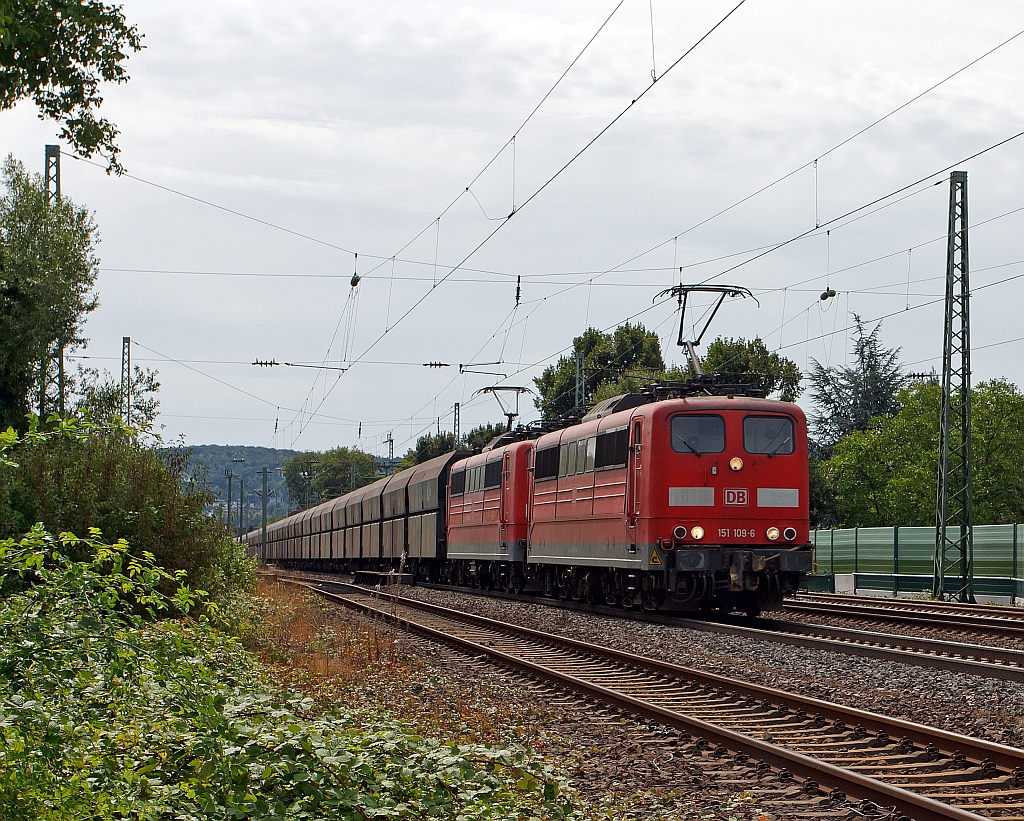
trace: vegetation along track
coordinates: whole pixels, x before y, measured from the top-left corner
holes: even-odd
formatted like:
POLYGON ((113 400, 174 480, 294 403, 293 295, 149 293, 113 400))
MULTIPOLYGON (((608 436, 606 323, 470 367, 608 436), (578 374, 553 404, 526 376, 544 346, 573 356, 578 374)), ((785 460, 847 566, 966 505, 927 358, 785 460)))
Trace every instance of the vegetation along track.
POLYGON ((788 613, 870 620, 943 629, 965 630, 1024 639, 1024 613, 1021 608, 963 605, 940 602, 925 602, 875 597, 869 598, 835 595, 819 596, 805 594, 796 599, 786 601, 782 607, 788 613))
POLYGON ((723 758, 731 752, 739 764, 755 758, 765 775, 771 772, 784 779, 799 779, 809 799, 827 790, 832 803, 844 801, 847 795, 863 800, 858 812, 877 815, 880 807, 894 807, 893 816, 917 819, 1024 819, 1024 751, 847 707, 529 629, 386 593, 336 582, 328 584, 285 577, 281 580, 303 585, 330 600, 396 622, 410 630, 488 658, 537 679, 556 684, 615 707, 677 729, 697 749, 723 758))

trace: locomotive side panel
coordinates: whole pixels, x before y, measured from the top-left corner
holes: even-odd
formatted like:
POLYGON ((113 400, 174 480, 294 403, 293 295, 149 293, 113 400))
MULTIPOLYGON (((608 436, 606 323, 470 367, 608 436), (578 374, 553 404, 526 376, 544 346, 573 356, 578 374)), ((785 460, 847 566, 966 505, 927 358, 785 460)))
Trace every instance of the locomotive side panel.
POLYGON ((627 413, 615 415, 543 437, 536 443, 537 455, 533 484, 533 519, 530 524, 529 547, 529 562, 533 564, 580 565, 625 568, 640 567, 640 557, 628 535, 625 518, 627 442, 627 413), (557 462, 553 454, 556 441, 557 447, 557 462), (545 458, 541 455, 544 450, 551 454, 545 458))

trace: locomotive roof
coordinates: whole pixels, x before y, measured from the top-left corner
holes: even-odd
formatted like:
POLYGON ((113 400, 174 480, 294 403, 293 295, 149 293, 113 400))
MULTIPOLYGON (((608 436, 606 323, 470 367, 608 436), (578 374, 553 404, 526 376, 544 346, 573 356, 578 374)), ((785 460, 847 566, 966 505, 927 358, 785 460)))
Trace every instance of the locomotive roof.
MULTIPOLYGON (((626 425, 637 410, 649 410, 653 413, 668 413, 687 410, 694 411, 741 411, 786 413, 800 419, 805 418, 803 410, 796 404, 752 396, 709 396, 705 395, 640 402, 636 404, 626 401, 626 408, 599 415, 587 414, 580 423, 555 430, 540 437, 537 442, 539 448, 560 440, 565 432, 572 431, 571 435, 616 429, 626 425)), ((624 397, 613 397, 611 401, 624 397)))
MULTIPOLYGON (((474 466, 500 460, 505 452, 512 450, 516 445, 532 446, 532 439, 537 438, 536 434, 528 440, 524 439, 518 440, 512 439, 493 447, 489 446, 484 448, 481 452, 473 454, 463 453, 462 458, 453 464, 462 465, 461 469, 470 465, 470 462, 474 466)), ((491 444, 498 441, 496 438, 491 444)))

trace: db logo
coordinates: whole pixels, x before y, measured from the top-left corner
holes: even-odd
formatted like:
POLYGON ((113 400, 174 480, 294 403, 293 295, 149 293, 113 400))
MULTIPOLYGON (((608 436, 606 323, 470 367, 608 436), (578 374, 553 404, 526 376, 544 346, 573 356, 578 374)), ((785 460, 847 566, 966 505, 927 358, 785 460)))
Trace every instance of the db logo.
POLYGON ((727 505, 737 505, 744 506, 748 504, 748 489, 724 489, 724 503, 727 505))

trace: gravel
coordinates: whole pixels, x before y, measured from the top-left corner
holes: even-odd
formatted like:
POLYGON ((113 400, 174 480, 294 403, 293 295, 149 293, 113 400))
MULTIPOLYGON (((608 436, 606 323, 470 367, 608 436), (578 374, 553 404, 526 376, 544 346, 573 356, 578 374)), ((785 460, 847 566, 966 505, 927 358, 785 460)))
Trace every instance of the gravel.
MULTIPOLYGON (((369 668, 355 683, 332 682, 316 691, 317 701, 342 703, 352 709, 372 711, 382 706, 416 732, 453 741, 521 744, 541 754, 568 783, 590 821, 677 821, 697 819, 712 821, 768 821, 816 817, 829 802, 822 795, 811 800, 791 784, 780 783, 776 775, 758 776, 751 765, 735 765, 730 758, 717 759, 663 727, 634 720, 543 683, 537 683, 458 650, 376 624, 375 631, 390 630, 388 641, 395 649, 389 661, 369 668)), ((339 634, 353 635, 367 631, 368 619, 339 607, 334 612, 339 634)))
POLYGON ((401 590, 407 596, 524 626, 753 682, 989 740, 1018 747, 1024 743, 1024 684, 812 649, 806 649, 712 633, 573 612, 539 603, 497 599, 454 591, 407 587, 401 590))

